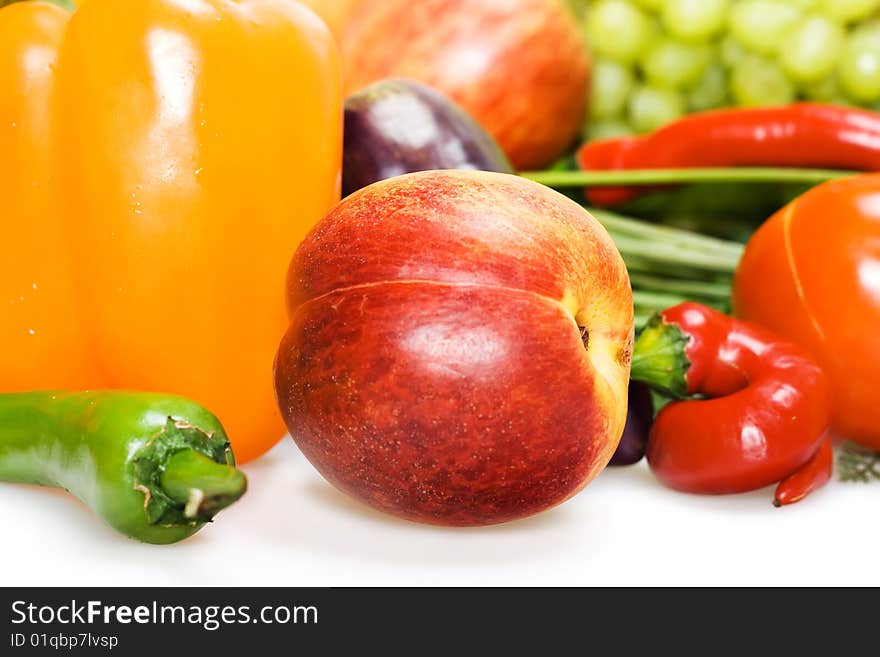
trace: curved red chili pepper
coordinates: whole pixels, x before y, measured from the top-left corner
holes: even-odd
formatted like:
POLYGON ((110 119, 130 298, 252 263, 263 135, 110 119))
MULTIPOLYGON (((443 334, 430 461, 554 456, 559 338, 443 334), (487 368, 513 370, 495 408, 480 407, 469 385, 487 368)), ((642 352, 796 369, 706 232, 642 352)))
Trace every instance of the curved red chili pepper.
MULTIPOLYGON (((577 159, 581 169, 598 171, 666 168, 753 166, 785 166, 815 168, 836 168, 869 171, 880 170, 880 113, 846 107, 813 103, 798 103, 793 105, 762 108, 737 108, 708 111, 689 115, 646 136, 619 138, 586 143, 578 150, 577 159)), ((589 188, 586 192, 590 202, 596 205, 610 205, 625 202, 651 189, 646 187, 589 188)))
POLYGON ((833 450, 830 438, 826 438, 821 444, 818 450, 810 460, 800 469, 781 481, 775 490, 774 503, 776 507, 792 504, 799 501, 815 490, 825 485, 831 478, 833 470, 833 450))
POLYGON ((827 379, 817 364, 801 348, 758 327, 692 302, 665 310, 639 335, 633 359, 633 377, 689 399, 670 403, 657 415, 648 441, 648 463, 657 477, 672 488, 695 493, 736 493, 764 487, 789 477, 810 461, 826 439, 830 418, 830 393, 827 379))

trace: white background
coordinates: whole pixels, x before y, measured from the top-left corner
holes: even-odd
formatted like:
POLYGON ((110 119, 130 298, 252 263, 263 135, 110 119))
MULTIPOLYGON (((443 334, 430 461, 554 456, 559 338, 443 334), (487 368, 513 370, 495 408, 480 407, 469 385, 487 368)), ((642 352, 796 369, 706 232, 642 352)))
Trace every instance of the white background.
POLYGON ((880 585, 877 552, 880 541, 880 484, 833 483, 799 503, 779 510, 771 506, 772 488, 737 496, 709 497, 679 494, 661 486, 644 465, 606 470, 577 497, 555 509, 526 520, 488 528, 448 529, 417 525, 379 514, 336 491, 319 476, 288 437, 266 457, 244 467, 249 477, 249 493, 192 538, 172 546, 145 546, 114 533, 77 501, 62 492, 11 484, 0 484, 0 564, 0 583, 7 586, 66 585, 288 585, 292 586, 397 585, 880 585))

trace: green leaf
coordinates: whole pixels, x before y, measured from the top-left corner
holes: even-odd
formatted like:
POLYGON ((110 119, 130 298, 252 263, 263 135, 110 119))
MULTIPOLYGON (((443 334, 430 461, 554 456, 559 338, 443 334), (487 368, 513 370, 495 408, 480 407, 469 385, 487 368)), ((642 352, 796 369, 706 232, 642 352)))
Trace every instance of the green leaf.
POLYGON ((840 481, 865 483, 873 481, 880 481, 880 453, 874 452, 853 443, 846 443, 840 451, 837 458, 838 477, 840 481))

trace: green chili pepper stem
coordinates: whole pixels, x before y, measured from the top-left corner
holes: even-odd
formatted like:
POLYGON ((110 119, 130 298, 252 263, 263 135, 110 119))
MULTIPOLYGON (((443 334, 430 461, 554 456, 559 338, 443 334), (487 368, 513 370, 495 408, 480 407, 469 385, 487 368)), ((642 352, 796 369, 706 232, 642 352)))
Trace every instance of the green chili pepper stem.
POLYGON ((782 183, 786 182, 816 184, 830 180, 849 177, 859 172, 840 170, 766 167, 744 167, 720 168, 651 169, 598 171, 557 171, 553 170, 520 172, 521 176, 545 185, 559 188, 601 186, 628 186, 682 184, 716 182, 720 183, 743 182, 766 183, 782 183))
POLYGON ((160 477, 161 487, 170 498, 184 505, 184 514, 187 518, 208 520, 219 511, 233 503, 243 495, 247 487, 247 481, 243 473, 232 466, 218 463, 201 453, 191 449, 186 449, 175 453, 168 460, 160 477))
POLYGON ((232 503, 245 491, 244 475, 234 469, 234 458, 226 435, 218 419, 198 404, 176 396, 124 391, 82 392, 38 391, 34 392, 0 394, 0 481, 28 483, 64 489, 77 497, 117 531, 140 541, 159 544, 173 543, 194 534, 218 510, 232 503), (205 461, 187 453, 201 454, 205 461))

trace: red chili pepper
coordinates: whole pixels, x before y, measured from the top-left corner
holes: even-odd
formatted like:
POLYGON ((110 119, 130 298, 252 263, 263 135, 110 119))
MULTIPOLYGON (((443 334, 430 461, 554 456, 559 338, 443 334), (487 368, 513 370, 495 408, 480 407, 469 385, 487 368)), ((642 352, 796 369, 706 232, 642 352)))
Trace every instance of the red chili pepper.
POLYGON ((830 438, 826 438, 821 444, 818 450, 810 460, 800 469, 780 482, 775 491, 774 503, 776 507, 792 504, 799 501, 815 490, 823 486, 830 480, 833 470, 833 450, 830 438))
MULTIPOLYGON (((637 339, 633 359, 633 377, 683 400, 670 403, 656 417, 648 442, 648 462, 655 475, 670 487, 687 492, 721 494, 754 490, 786 479, 788 492, 782 497, 793 503, 825 482, 809 473, 811 460, 826 440, 830 419, 830 394, 827 379, 813 359, 799 347, 763 329, 694 303, 685 303, 663 311, 648 324, 637 339), (797 471, 802 478, 785 479, 797 471)), ((816 469, 821 470, 822 454, 816 469)))
MULTIPOLYGON (((784 166, 814 168, 838 168, 865 171, 880 171, 880 113, 840 106, 811 103, 799 103, 780 107, 721 109, 688 115, 646 136, 619 138, 586 143, 578 150, 577 159, 581 169, 595 171, 674 168, 753 166, 784 166)), ((647 187, 589 188, 586 193, 592 205, 608 205, 623 203, 651 189, 647 187)))

